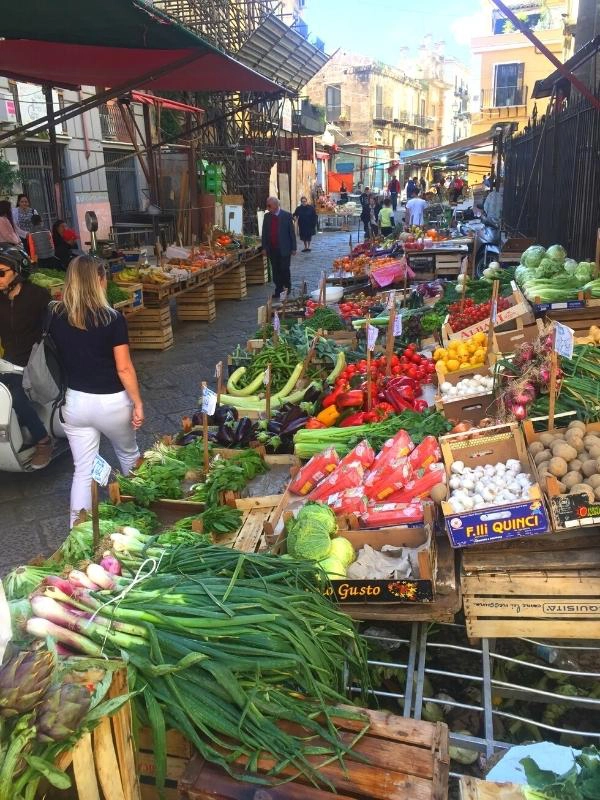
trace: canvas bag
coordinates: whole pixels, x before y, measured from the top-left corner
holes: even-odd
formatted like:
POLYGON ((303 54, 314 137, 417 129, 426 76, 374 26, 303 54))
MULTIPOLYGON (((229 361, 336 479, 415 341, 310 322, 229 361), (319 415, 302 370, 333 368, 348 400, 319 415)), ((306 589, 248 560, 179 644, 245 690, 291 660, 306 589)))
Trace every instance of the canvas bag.
POLYGON ((31 401, 43 405, 54 404, 54 409, 63 405, 66 391, 66 379, 65 372, 60 360, 56 346, 49 332, 51 313, 50 309, 45 318, 41 341, 33 346, 29 359, 23 374, 23 388, 31 401))

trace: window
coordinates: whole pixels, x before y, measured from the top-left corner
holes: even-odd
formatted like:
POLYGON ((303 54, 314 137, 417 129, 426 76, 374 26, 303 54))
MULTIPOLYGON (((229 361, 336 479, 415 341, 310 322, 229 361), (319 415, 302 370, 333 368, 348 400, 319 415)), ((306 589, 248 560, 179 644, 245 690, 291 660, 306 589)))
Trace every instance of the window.
POLYGON ((120 150, 114 150, 104 149, 105 169, 109 199, 113 217, 139 210, 139 204, 135 160, 133 155, 125 159, 121 160, 126 153, 120 150))
POLYGON ((524 68, 524 63, 510 63, 508 64, 499 64, 495 66, 494 97, 494 107, 522 105, 525 101, 523 88, 524 68))
POLYGON ((383 86, 376 86, 375 95, 375 102, 376 106, 375 113, 375 119, 383 119, 383 113, 384 115, 383 106, 383 86))
POLYGON ((332 122, 338 121, 341 115, 341 85, 328 85, 326 88, 326 115, 327 121, 332 122))

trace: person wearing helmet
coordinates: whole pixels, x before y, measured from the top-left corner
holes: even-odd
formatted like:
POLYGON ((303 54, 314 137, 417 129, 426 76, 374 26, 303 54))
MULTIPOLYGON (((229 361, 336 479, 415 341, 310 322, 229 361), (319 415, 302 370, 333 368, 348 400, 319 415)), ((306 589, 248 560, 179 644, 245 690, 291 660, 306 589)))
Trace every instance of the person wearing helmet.
MULTIPOLYGON (((51 298, 47 289, 28 282, 31 263, 27 254, 20 246, 0 242, 0 340, 3 346, 5 359, 18 366, 26 366, 34 344, 41 341, 44 319, 51 298)), ((49 463, 52 453, 52 441, 22 386, 22 375, 3 374, 0 379, 10 390, 13 400, 13 407, 20 425, 27 428, 36 447, 31 462, 32 469, 41 469, 49 463)))

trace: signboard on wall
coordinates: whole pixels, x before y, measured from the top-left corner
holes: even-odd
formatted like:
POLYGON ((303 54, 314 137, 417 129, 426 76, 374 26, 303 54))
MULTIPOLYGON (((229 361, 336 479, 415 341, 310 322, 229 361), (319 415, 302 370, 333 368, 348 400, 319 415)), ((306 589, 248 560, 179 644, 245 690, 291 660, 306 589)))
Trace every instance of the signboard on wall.
MULTIPOLYGON (((46 100, 42 88, 36 85, 28 83, 17 82, 17 87, 21 117, 21 123, 25 125, 46 116, 46 100)), ((52 92, 54 110, 56 114, 60 109, 58 93, 54 90, 52 92)))

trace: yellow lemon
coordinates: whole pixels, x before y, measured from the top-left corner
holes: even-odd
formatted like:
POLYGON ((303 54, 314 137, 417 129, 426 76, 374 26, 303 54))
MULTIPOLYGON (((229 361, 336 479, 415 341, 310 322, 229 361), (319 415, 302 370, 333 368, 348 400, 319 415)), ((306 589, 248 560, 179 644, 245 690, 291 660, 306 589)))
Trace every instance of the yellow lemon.
POLYGON ((449 372, 455 371, 459 369, 460 365, 459 361, 455 359, 449 359, 446 363, 447 368, 449 372))

